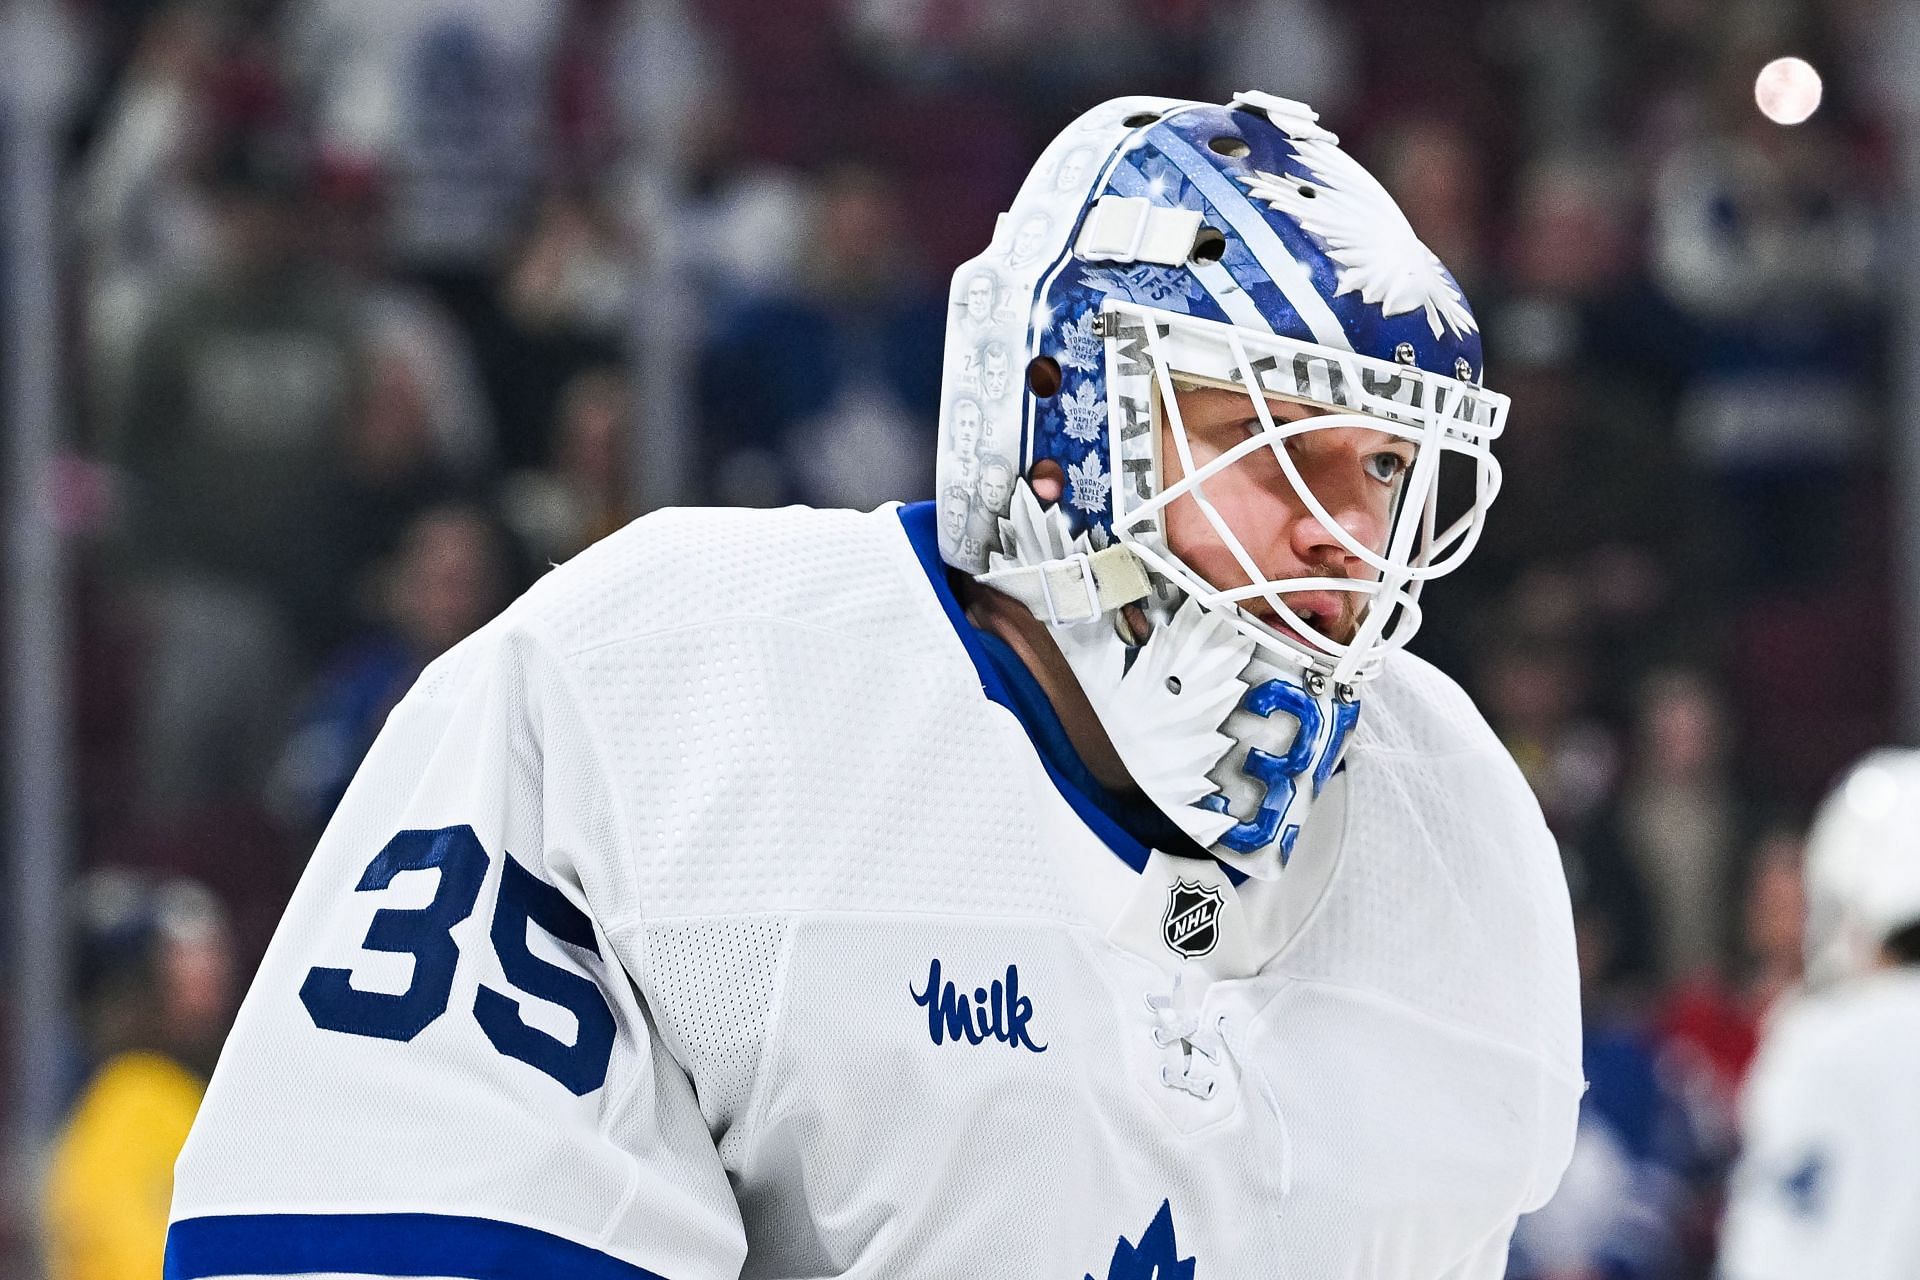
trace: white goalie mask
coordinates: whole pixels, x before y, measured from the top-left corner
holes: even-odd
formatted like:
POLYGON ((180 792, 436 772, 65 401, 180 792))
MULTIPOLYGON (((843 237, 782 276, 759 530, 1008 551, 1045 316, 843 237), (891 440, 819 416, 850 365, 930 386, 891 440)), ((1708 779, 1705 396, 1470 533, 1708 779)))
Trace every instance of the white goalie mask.
POLYGON ((1825 987, 1873 969, 1883 942, 1894 933, 1920 922, 1920 750, 1887 748, 1873 751, 1857 763, 1823 803, 1809 832, 1804 872, 1807 906, 1805 937, 1806 979, 1809 988, 1825 987))
POLYGON ((1062 651, 1134 782, 1192 838, 1227 864, 1254 876, 1278 875, 1357 723, 1364 684, 1419 625, 1422 584, 1457 567, 1473 548, 1500 477, 1489 447, 1505 423, 1507 400, 1480 387, 1478 330, 1459 290, 1386 194, 1296 102, 1244 93, 1229 107, 1143 98, 1105 104, 1069 128, 1041 158, 987 252, 956 272, 942 408, 941 551, 947 562, 1029 605, 1062 651), (989 459, 1061 482, 1059 501, 1042 504, 1030 483, 982 485, 989 459))

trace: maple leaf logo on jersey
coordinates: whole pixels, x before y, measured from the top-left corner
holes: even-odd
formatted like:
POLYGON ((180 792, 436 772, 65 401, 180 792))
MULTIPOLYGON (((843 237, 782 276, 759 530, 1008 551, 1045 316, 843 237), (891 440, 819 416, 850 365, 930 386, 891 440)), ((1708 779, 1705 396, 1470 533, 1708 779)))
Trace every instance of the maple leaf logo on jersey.
POLYGON ((1078 510, 1090 514, 1101 510, 1107 504, 1113 478, 1103 469, 1098 453, 1090 453, 1082 461, 1069 465, 1068 474, 1072 505, 1078 510))
POLYGON ((1065 327, 1062 334, 1064 345, 1061 355, 1061 362, 1064 367, 1087 373, 1095 372, 1099 368, 1102 352, 1102 339, 1095 333, 1098 323, 1098 314, 1090 309, 1065 327))
POLYGON ((1069 438, 1082 443, 1091 443, 1104 433, 1107 421, 1107 406, 1091 381, 1082 381, 1073 392, 1062 397, 1061 406, 1065 419, 1065 433, 1069 438))
POLYGON ((1380 306, 1384 315, 1391 316, 1423 308, 1434 338, 1441 338, 1444 327, 1456 336, 1477 331, 1477 324, 1457 287, 1448 279, 1439 260, 1420 239, 1393 198, 1369 172, 1326 137, 1294 137, 1297 158, 1313 176, 1313 180, 1258 171, 1244 180, 1251 195, 1295 219, 1321 246, 1338 267, 1336 296, 1358 291, 1364 301, 1380 306))
MULTIPOLYGON (((1194 1258, 1180 1259, 1171 1218, 1170 1201, 1163 1200, 1159 1210, 1137 1245, 1130 1243, 1123 1235, 1118 1241, 1104 1280, 1194 1280, 1196 1262, 1194 1258)), ((1083 1280, 1097 1280, 1090 1273, 1083 1280)))

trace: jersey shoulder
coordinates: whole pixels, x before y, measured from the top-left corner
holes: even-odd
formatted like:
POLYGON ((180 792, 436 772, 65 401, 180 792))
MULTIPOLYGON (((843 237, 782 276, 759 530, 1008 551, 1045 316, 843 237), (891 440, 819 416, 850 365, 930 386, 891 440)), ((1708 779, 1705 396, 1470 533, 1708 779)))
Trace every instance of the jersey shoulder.
POLYGON ((1470 824, 1470 841, 1481 861, 1518 861, 1543 878, 1552 910, 1563 906, 1566 892, 1557 844, 1547 827, 1531 787, 1511 755, 1468 694, 1445 672, 1411 652, 1392 653, 1378 679, 1363 693, 1362 710, 1350 750, 1380 772, 1398 779, 1410 805, 1427 813, 1457 812, 1481 816, 1470 824))
POLYGON ((1517 860, 1543 875, 1554 890, 1547 895, 1556 911, 1565 900, 1565 886, 1556 842, 1546 825, 1533 791, 1513 758, 1465 690, 1444 671, 1416 655, 1403 651, 1392 654, 1379 677, 1363 694, 1361 714, 1350 751, 1366 759, 1372 768, 1397 779, 1409 805, 1426 813, 1457 812, 1482 815, 1471 824, 1471 841, 1481 860, 1517 860))
POLYGON ((1374 683, 1363 691, 1361 720, 1356 729, 1355 744, 1376 751, 1430 755, 1464 752, 1484 752, 1504 757, 1509 755, 1467 692, 1450 676, 1430 662, 1403 649, 1390 655, 1374 683))
POLYGON ((1569 896, 1557 844, 1524 777, 1465 691, 1434 665, 1405 651, 1394 653, 1364 695, 1348 758, 1350 789, 1347 843, 1364 856, 1349 859, 1341 874, 1350 902, 1337 895, 1323 912, 1349 966, 1365 971, 1407 951, 1452 958, 1444 981, 1418 967, 1381 984, 1418 1007, 1540 1054, 1577 1081, 1580 1057, 1577 977, 1569 896))
POLYGON ((939 613, 893 507, 867 512, 792 507, 775 510, 700 508, 665 509, 635 520, 550 572, 509 610, 509 615, 539 623, 568 652, 689 628, 746 623, 833 633, 851 640, 891 646, 926 641, 926 631, 902 623, 939 613))

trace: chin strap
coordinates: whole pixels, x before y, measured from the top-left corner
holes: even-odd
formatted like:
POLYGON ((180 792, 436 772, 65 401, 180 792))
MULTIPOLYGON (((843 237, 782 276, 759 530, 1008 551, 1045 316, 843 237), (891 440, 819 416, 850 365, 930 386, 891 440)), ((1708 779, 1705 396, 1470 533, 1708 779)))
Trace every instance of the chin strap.
POLYGON ((1028 565, 1012 565, 976 575, 976 581, 1022 602, 1040 619, 1058 625, 1086 622, 1149 596, 1152 586, 1145 566, 1124 544, 1115 544, 1095 552, 1077 552, 1069 556, 1028 565))

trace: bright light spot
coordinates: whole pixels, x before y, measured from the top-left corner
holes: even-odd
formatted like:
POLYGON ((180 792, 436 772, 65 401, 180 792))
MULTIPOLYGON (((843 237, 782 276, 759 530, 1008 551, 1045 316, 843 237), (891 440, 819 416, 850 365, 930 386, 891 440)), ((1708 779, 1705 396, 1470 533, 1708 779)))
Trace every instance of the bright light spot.
POLYGON ((1862 817, 1872 820, 1883 818, 1891 812, 1898 798, 1899 788, 1898 781, 1888 769, 1869 764, 1857 770, 1845 784, 1845 803, 1862 817))
POLYGON ((1767 64, 1760 72, 1755 83, 1755 101, 1766 118, 1782 125, 1797 125, 1808 119, 1820 105, 1823 88, 1820 75, 1809 63, 1797 57, 1781 57, 1767 64))

